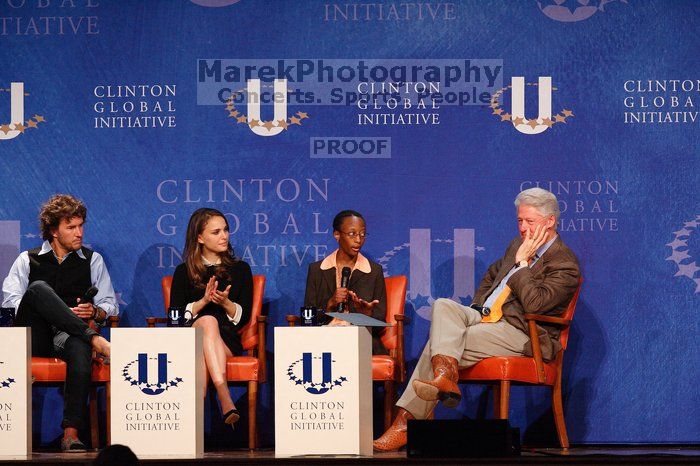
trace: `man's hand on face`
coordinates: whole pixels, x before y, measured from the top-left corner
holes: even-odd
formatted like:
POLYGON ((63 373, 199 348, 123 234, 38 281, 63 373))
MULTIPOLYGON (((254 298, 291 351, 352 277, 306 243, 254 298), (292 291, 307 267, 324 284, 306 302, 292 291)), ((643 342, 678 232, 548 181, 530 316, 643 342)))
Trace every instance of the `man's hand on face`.
POLYGON ((78 303, 77 307, 70 308, 76 315, 82 319, 89 319, 93 318, 94 314, 94 307, 92 303, 78 303))
POLYGON ((516 253, 515 260, 516 264, 525 261, 529 262, 534 256, 536 252, 547 240, 547 228, 543 225, 537 225, 533 234, 528 228, 526 236, 521 245, 516 253))

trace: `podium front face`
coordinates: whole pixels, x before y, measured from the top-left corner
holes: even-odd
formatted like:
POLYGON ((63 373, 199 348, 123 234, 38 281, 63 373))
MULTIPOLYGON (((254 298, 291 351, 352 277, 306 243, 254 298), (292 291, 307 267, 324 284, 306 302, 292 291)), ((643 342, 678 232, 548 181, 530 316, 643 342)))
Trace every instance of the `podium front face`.
POLYGON ((0 328, 0 459, 20 458, 25 459, 31 454, 32 440, 31 407, 31 337, 29 328, 19 327, 15 328, 0 328))
POLYGON ((367 329, 362 327, 277 327, 275 333, 275 455, 284 456, 318 454, 344 454, 371 455, 373 438, 372 409, 371 335, 367 329))
POLYGON ((204 363, 202 351, 202 331, 198 328, 118 328, 111 331, 111 443, 128 445, 138 457, 177 458, 197 458, 203 456, 203 401, 204 363))

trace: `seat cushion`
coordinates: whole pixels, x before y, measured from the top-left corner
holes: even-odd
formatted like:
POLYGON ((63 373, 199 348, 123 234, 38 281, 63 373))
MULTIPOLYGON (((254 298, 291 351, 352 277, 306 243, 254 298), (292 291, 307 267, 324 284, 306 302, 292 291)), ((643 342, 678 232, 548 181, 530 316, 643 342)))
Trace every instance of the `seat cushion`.
POLYGON ((259 381, 259 359, 251 356, 237 356, 235 357, 227 358, 227 381, 259 381))
MULTIPOLYGON (((67 364, 59 358, 47 357, 32 357, 31 366, 31 371, 36 383, 59 383, 65 381, 67 364)), ((110 378, 109 366, 103 364, 101 359, 93 359, 92 372, 92 382, 108 382, 110 378)))
POLYGON ((396 372, 396 359, 390 356, 384 355, 374 355, 372 358, 372 379, 375 381, 379 381, 394 380, 396 372))
MULTIPOLYGON (((459 370, 459 376, 460 380, 478 380, 482 381, 491 380, 505 380, 528 383, 538 384, 537 372, 534 358, 524 357, 491 357, 481 361, 472 367, 459 370)), ((556 367, 554 363, 544 363, 546 385, 553 385, 556 377, 556 367)))

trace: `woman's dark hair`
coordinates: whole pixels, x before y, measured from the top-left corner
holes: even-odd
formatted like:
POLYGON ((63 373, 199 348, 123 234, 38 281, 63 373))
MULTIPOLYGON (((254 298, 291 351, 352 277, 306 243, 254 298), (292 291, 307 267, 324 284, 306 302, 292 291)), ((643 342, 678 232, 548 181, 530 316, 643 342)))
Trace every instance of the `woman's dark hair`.
MULTIPOLYGON (((193 213, 189 221, 186 234, 184 254, 183 254, 187 269, 189 278, 192 284, 196 287, 201 288, 206 287, 202 280, 205 274, 206 268, 202 261, 202 246, 198 241, 198 236, 202 234, 207 223, 212 217, 221 217, 226 222, 226 228, 229 227, 228 221, 222 212, 215 209, 207 208, 200 208, 193 213)), ((227 252, 219 254, 221 261, 221 266, 217 268, 215 273, 218 278, 222 280, 226 280, 230 278, 225 268, 234 264, 236 260, 232 246, 229 241, 227 252)))
POLYGON ((342 225, 344 219, 348 217, 358 217, 364 221, 364 217, 359 212, 352 210, 343 210, 336 215, 333 220, 333 231, 341 231, 340 229, 342 225))

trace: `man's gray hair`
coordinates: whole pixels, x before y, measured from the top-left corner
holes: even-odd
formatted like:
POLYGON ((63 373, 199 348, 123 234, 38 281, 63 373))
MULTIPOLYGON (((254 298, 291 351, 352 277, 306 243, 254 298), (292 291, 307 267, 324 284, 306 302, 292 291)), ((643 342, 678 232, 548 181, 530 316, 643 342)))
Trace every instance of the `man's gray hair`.
POLYGON ((517 209, 521 205, 528 205, 534 207, 544 216, 554 215, 557 222, 559 221, 560 211, 556 196, 549 191, 538 187, 527 189, 519 193, 514 202, 517 209))

